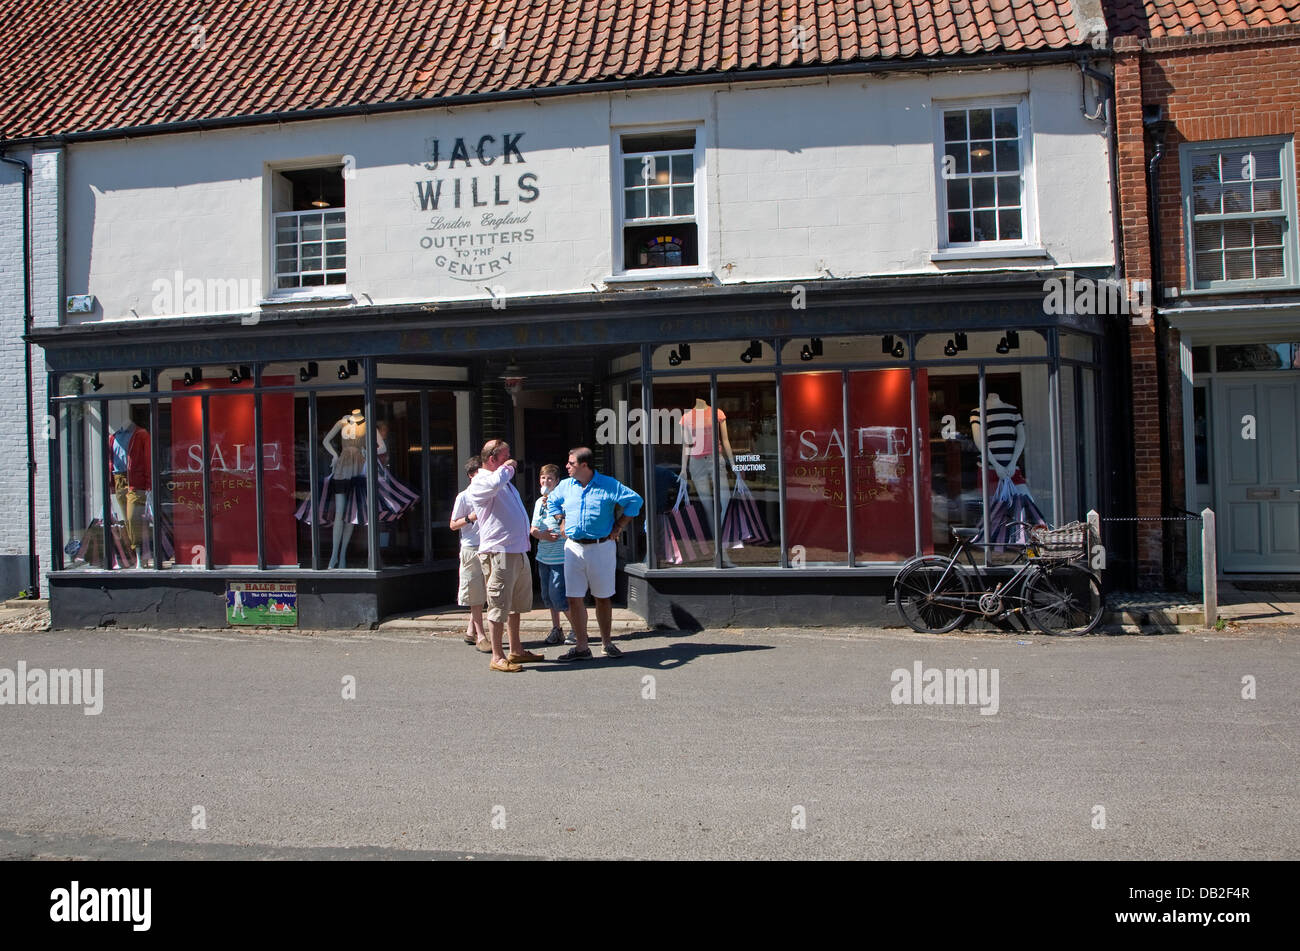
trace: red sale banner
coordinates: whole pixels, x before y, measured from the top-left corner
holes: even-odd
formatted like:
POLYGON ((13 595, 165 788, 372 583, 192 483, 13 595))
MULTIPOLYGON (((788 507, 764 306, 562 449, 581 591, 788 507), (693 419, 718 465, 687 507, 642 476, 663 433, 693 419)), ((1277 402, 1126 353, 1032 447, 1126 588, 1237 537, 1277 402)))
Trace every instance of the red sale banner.
MULTIPOLYGON (((856 560, 897 562, 915 554, 915 485, 913 469, 915 446, 911 431, 911 379, 907 369, 854 371, 849 374, 849 420, 845 426, 841 376, 838 371, 789 374, 782 376, 788 543, 803 547, 806 563, 847 561, 846 507, 849 503, 845 460, 850 460, 856 560)), ((918 391, 927 392, 925 371, 918 372, 918 391)), ((923 480, 923 516, 928 511, 929 493, 923 480)))
MULTIPOLYGON (((213 563, 217 565, 253 565, 257 564, 254 399, 249 380, 235 385, 226 380, 202 380, 188 387, 174 380, 171 413, 171 471, 167 474, 172 493, 176 561, 202 565, 203 517, 202 470, 208 464, 212 507, 213 563), (209 391, 209 441, 203 447, 200 391, 209 391)), ((293 448, 294 405, 292 392, 262 395, 263 421, 264 510, 266 555, 268 565, 289 565, 297 563, 296 523, 294 519, 295 462, 293 448)), ((288 385, 294 381, 290 376, 264 377, 265 385, 288 385)))

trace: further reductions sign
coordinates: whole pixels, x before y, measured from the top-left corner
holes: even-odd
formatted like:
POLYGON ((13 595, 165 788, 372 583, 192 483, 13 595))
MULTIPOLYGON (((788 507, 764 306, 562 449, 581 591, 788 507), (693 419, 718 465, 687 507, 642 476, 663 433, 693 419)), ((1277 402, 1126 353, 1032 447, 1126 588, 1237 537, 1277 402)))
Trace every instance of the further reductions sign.
MULTIPOLYGON (((205 463, 209 466, 213 533, 213 565, 257 565, 254 403, 250 381, 232 385, 227 379, 203 380, 188 387, 174 380, 171 407, 171 455, 166 483, 171 492, 176 556, 178 562, 203 565, 204 517, 202 474, 205 463), (200 392, 209 392, 209 442, 204 448, 200 392)), ((267 564, 286 565, 297 563, 294 456, 293 452, 294 398, 290 391, 262 395, 265 537, 267 564)), ((291 376, 268 376, 263 379, 265 386, 291 385, 291 376)))
MULTIPOLYGON (((839 371, 787 374, 782 377, 786 487, 786 515, 789 546, 802 546, 805 564, 847 561, 846 507, 850 504, 845 461, 847 456, 852 466, 852 502, 857 561, 900 561, 915 554, 915 490, 913 474, 914 441, 911 435, 911 379, 906 368, 850 372, 849 377, 849 420, 845 426, 841 376, 839 371)), ((919 392, 926 393, 927 383, 924 371, 918 373, 919 392)), ((929 504, 929 492, 923 488, 923 517, 929 504)))

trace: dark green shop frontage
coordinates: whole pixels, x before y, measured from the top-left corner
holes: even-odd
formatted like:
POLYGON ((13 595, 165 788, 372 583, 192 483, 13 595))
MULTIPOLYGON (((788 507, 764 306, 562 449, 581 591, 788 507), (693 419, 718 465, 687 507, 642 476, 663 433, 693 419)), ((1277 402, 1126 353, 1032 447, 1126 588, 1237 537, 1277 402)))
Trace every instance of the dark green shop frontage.
POLYGON ((1006 499, 1056 525, 1109 507, 1126 490, 1124 428, 1100 425, 1125 413, 1108 395, 1124 389, 1110 374, 1124 331, 1090 316, 1044 314, 1043 283, 1053 272, 980 277, 811 282, 802 285, 692 286, 493 302, 264 312, 250 325, 247 315, 122 322, 36 332, 50 371, 48 423, 53 535, 49 584, 55 626, 227 626, 232 611, 312 629, 367 627, 390 615, 453 603, 458 539, 447 527, 465 461, 488 438, 507 437, 522 465, 517 487, 531 505, 542 464, 563 464, 571 445, 592 445, 603 469, 639 490, 649 505, 620 542, 620 599, 650 623, 682 627, 760 624, 878 623, 894 617, 884 595, 899 564, 915 554, 950 550, 951 528, 1006 518, 1006 499))

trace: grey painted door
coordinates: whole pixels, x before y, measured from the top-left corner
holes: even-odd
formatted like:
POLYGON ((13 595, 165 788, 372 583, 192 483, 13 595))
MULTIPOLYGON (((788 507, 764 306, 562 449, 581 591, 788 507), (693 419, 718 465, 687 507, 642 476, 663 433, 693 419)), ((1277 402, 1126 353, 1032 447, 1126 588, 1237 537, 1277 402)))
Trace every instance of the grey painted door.
POLYGON ((1219 377, 1214 384, 1215 420, 1216 508, 1219 518, 1219 555, 1222 571, 1300 571, 1300 382, 1293 377, 1262 377, 1256 374, 1249 378, 1219 377))

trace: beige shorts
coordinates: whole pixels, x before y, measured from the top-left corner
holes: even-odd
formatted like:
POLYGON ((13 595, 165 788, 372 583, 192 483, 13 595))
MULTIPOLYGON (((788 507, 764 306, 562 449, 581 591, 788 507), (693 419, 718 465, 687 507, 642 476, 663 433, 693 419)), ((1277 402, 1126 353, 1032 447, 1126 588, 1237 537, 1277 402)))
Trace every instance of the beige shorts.
POLYGON ((458 605, 473 607, 484 605, 487 600, 485 580, 476 547, 461 546, 460 550, 459 581, 457 600, 458 605))
POLYGON ((488 609, 485 615, 489 621, 504 622, 509 614, 531 611, 533 598, 532 573, 527 553, 479 553, 479 559, 485 577, 488 609))

